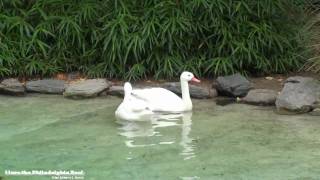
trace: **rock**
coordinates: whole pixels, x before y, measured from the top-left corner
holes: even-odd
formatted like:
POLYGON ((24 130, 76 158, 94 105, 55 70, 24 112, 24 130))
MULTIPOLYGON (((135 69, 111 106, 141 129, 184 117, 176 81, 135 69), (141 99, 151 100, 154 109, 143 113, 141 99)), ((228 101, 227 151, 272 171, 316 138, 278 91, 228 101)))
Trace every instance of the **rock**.
POLYGON ((282 114, 287 112, 292 113, 303 113, 311 111, 316 107, 319 102, 320 98, 320 82, 312 78, 296 76, 297 77, 292 77, 288 78, 285 82, 284 87, 281 92, 276 101, 276 105, 278 112, 282 114))
MULTIPOLYGON (((189 84, 189 89, 190 95, 192 98, 203 99, 208 98, 212 98, 217 96, 217 93, 216 89, 212 88, 207 88, 193 85, 189 84)), ((180 82, 169 82, 167 83, 161 84, 161 87, 164 88, 165 88, 179 95, 181 95, 181 87, 180 82)))
POLYGON ((0 92, 4 94, 13 95, 15 95, 20 96, 25 94, 25 88, 22 83, 20 83, 17 79, 9 78, 11 79, 6 79, 1 82, 0 87, 0 92))
POLYGON ((315 116, 320 116, 320 108, 318 108, 314 109, 314 110, 310 112, 310 115, 315 116))
POLYGON ((238 73, 235 73, 237 74, 221 77, 223 76, 218 77, 216 81, 217 83, 215 84, 216 88, 217 89, 219 94, 227 96, 236 97, 241 97, 245 96, 248 92, 249 90, 253 88, 250 82, 244 77, 238 73))
POLYGON ((241 101, 249 104, 260 105, 274 105, 277 97, 278 95, 276 91, 268 89, 252 89, 254 90, 250 90, 247 95, 243 98, 242 97, 241 101))
POLYGON ((95 97, 97 96, 111 86, 111 83, 108 82, 104 79, 87 79, 89 80, 85 80, 72 83, 68 86, 66 88, 65 92, 63 93, 65 97, 78 99, 81 98, 86 98, 95 97))
POLYGON ((216 89, 212 87, 209 89, 210 98, 211 97, 217 97, 218 95, 218 93, 216 89))
POLYGON ((43 80, 29 81, 26 83, 26 87, 27 91, 32 92, 44 93, 53 94, 62 94, 65 88, 65 81, 63 80, 49 79, 45 79, 43 80))
POLYGON ((107 94, 110 95, 122 97, 124 96, 124 90, 123 86, 112 86, 108 89, 107 94))
POLYGON ((294 83, 302 83, 316 80, 310 77, 295 76, 292 77, 290 77, 285 80, 285 83, 289 82, 294 83))

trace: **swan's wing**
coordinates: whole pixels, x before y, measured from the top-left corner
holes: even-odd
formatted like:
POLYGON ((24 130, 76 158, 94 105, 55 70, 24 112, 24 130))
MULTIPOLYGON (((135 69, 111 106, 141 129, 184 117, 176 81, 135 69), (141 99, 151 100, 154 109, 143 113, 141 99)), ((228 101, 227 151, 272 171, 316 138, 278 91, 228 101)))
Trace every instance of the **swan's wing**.
POLYGON ((140 100, 136 100, 129 96, 118 106, 118 107, 115 113, 115 114, 118 119, 133 120, 142 120, 148 116, 152 115, 153 113, 154 112, 150 109, 148 107, 146 103, 140 100))
POLYGON ((150 109, 147 105, 146 103, 141 103, 138 101, 134 101, 136 102, 132 102, 135 104, 132 104, 131 109, 133 112, 149 111, 150 111, 150 109))
POLYGON ((127 108, 134 112, 151 111, 151 107, 150 106, 147 102, 140 99, 136 98, 131 95, 126 102, 126 104, 127 108))
POLYGON ((137 89, 132 91, 132 97, 139 99, 147 103, 148 105, 152 106, 152 110, 155 111, 183 111, 184 105, 181 98, 172 92, 166 89, 162 88, 151 88, 147 89, 137 89))
POLYGON ((172 101, 181 101, 181 98, 172 92, 166 89, 162 88, 150 88, 146 89, 136 89, 132 91, 132 95, 140 99, 147 101, 163 100, 164 99, 168 100, 169 99, 172 101))

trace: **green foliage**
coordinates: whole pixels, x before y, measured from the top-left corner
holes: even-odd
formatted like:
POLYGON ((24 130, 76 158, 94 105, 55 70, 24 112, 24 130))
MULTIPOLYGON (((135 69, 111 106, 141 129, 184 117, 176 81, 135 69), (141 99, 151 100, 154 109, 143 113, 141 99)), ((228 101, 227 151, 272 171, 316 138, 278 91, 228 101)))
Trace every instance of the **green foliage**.
POLYGON ((306 22, 303 28, 307 37, 305 40, 305 42, 309 56, 304 66, 303 65, 304 70, 311 71, 318 73, 320 73, 320 21, 320 4, 319 2, 314 0, 314 3, 312 0, 309 5, 308 3, 308 8, 306 12, 306 22))
POLYGON ((302 9, 301 0, 257 0, 145 0, 141 1, 121 0, 36 0, 25 1, 19 0, 0 0, 0 76, 21 75, 25 76, 40 75, 49 75, 59 72, 79 71, 93 77, 108 77, 123 78, 134 80, 150 76, 157 78, 170 78, 178 75, 184 70, 189 70, 200 76, 208 76, 233 73, 239 71, 243 73, 266 73, 285 72, 293 70, 300 66, 303 58, 299 55, 301 51, 299 26, 302 23, 296 20, 302 9))

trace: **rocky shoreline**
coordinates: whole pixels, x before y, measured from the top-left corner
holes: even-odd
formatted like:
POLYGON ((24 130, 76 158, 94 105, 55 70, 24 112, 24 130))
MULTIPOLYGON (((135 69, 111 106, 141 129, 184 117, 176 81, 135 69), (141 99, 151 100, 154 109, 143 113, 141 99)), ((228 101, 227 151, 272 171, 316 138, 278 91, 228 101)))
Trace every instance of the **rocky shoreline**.
MULTIPOLYGON (((190 84, 190 97, 198 99, 217 99, 221 96, 229 98, 235 102, 256 105, 261 105, 276 106, 277 112, 280 114, 293 114, 308 113, 319 116, 320 114, 320 81, 310 77, 294 76, 290 77, 283 81, 283 88, 279 91, 269 88, 255 88, 255 84, 243 76, 237 73, 229 76, 220 76, 212 83, 206 85, 208 86, 190 84)), ((123 88, 121 84, 114 83, 105 79, 80 79, 71 81, 54 79, 47 79, 26 81, 24 84, 17 79, 11 78, 3 80, 0 84, 0 94, 16 96, 23 96, 29 93, 62 94, 65 98, 76 99, 93 98, 93 97, 109 95, 123 97, 123 88)), ((180 82, 165 82, 163 83, 153 83, 149 85, 143 84, 136 84, 134 88, 155 87, 160 87, 165 88, 181 96, 180 82)), ((272 76, 268 78, 272 81, 272 76)))

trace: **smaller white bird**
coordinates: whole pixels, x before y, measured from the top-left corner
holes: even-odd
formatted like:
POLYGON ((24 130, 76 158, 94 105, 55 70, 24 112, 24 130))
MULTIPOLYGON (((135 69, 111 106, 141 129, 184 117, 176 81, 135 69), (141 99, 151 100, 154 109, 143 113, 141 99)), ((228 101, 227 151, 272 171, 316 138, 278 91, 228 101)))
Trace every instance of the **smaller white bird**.
POLYGON ((120 119, 125 120, 143 120, 153 114, 152 107, 151 109, 150 105, 143 101, 132 97, 132 87, 130 83, 128 82, 127 81, 124 85, 124 98, 121 104, 120 104, 115 112, 115 116, 120 119))

